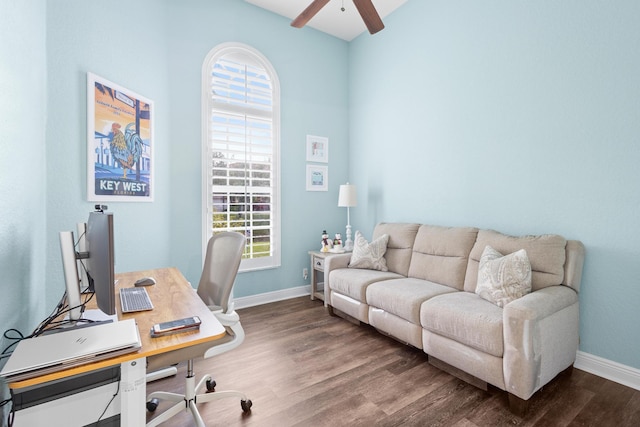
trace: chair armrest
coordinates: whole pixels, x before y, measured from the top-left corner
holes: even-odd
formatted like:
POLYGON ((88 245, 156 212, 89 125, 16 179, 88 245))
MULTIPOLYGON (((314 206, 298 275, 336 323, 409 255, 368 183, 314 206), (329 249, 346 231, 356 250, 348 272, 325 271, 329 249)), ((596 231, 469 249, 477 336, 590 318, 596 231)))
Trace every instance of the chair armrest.
POLYGON ((217 341, 210 342, 211 347, 204 353, 204 358, 212 357, 229 351, 239 346, 244 341, 245 333, 239 320, 238 314, 234 311, 230 313, 224 313, 220 312, 212 312, 226 329, 226 336, 217 341))
POLYGON ((234 325, 240 321, 239 316, 235 310, 228 313, 223 313, 221 308, 217 310, 211 310, 214 315, 221 324, 226 327, 230 327, 234 325))
POLYGON ((338 254, 330 256, 325 259, 324 268, 324 293, 325 297, 324 306, 330 306, 331 299, 330 276, 331 271, 343 268, 347 268, 349 264, 351 257, 351 253, 346 253, 342 254, 338 254))
POLYGON ((560 285, 548 287, 531 293, 506 305, 503 312, 504 332, 504 344, 503 367, 506 391, 526 400, 536 391, 562 371, 572 365, 575 360, 579 337, 579 303, 577 293, 569 287, 560 285))

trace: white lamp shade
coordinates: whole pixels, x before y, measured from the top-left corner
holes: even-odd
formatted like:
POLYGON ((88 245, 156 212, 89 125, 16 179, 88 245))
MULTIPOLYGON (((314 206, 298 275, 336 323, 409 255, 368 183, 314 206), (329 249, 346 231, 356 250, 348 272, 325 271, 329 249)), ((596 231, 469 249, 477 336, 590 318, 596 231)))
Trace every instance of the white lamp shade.
POLYGON ((357 206, 357 199, 356 186, 348 183, 344 185, 340 185, 339 194, 338 207, 353 207, 357 206))

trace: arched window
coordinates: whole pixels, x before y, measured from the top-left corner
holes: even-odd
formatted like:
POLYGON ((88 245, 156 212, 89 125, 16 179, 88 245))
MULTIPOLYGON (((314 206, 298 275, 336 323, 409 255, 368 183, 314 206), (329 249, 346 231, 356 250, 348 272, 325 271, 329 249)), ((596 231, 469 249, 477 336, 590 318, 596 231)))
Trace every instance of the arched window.
POLYGON ((280 193, 279 144, 280 89, 277 75, 271 64, 261 53, 249 46, 237 43, 225 43, 214 48, 207 56, 203 65, 203 101, 202 106, 203 122, 203 206, 204 248, 211 234, 221 231, 232 231, 243 233, 247 239, 245 253, 240 267, 242 271, 280 266, 280 193))

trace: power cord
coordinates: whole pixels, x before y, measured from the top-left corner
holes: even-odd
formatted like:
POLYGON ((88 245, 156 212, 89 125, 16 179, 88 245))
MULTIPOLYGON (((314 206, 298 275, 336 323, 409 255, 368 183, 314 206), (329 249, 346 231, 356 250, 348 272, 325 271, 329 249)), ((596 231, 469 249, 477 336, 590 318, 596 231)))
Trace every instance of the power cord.
POLYGON ((80 319, 76 321, 67 319, 63 320, 54 320, 57 318, 79 307, 83 313, 86 305, 93 298, 94 294, 85 294, 85 300, 80 304, 78 306, 70 307, 64 302, 66 299, 66 291, 54 310, 27 336, 23 335, 22 332, 14 328, 7 329, 3 334, 4 338, 14 341, 0 352, 1 357, 6 357, 10 356, 10 350, 22 340, 39 336, 48 331, 58 329, 62 326, 74 322, 93 322, 92 320, 84 319, 80 319), (12 332, 16 334, 14 337, 9 334, 12 332))
POLYGON ((99 417, 95 424, 96 427, 98 427, 99 423, 102 421, 102 417, 104 416, 108 409, 111 404, 117 396, 119 394, 120 388, 121 373, 119 373, 117 381, 117 387, 116 391, 112 396, 102 413, 99 417))
MULTIPOLYGON (((11 409, 7 415, 6 424, 7 427, 11 427, 13 425, 15 413, 15 407, 12 405, 11 409)), ((2 407, 8 404, 13 403, 13 399, 14 395, 13 390, 9 389, 10 394, 11 398, 0 401, 0 407, 2 407)))
MULTIPOLYGON (((13 425, 13 420, 15 411, 14 410, 13 405, 7 416, 7 426, 10 427, 13 425)), ((2 407, 10 403, 12 403, 13 393, 12 391, 11 393, 12 397, 11 398, 0 401, 0 407, 2 407)))

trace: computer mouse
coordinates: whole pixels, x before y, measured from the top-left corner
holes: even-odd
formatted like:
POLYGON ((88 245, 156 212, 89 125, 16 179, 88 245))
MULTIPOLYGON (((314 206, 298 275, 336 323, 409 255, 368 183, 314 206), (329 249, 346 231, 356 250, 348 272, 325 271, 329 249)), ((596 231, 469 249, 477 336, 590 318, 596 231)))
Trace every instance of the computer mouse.
POLYGON ((148 286, 156 284, 156 282, 154 278, 150 277, 144 277, 140 279, 139 279, 135 282, 135 286, 137 287, 142 286, 148 286))

